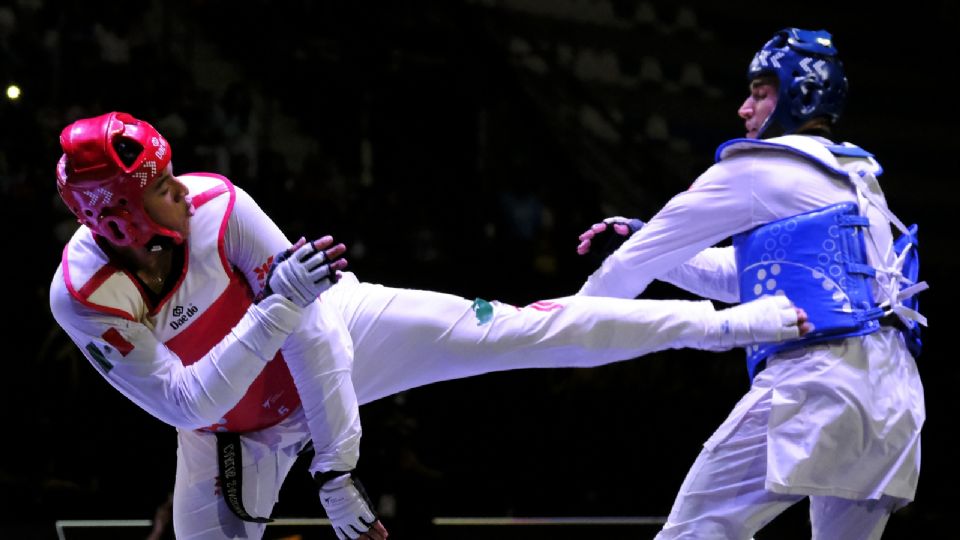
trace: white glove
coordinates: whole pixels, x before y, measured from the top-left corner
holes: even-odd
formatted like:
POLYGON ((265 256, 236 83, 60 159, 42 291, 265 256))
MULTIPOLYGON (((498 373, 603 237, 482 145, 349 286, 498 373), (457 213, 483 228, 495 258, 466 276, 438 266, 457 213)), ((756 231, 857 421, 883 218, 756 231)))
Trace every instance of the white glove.
POLYGON ((798 338, 801 334, 801 329, 808 330, 806 315, 798 310, 786 296, 772 295, 712 313, 707 328, 707 348, 711 350, 725 350, 740 346, 758 343, 778 342, 798 338))
POLYGON ((368 531, 379 520, 372 509, 372 505, 360 481, 351 473, 345 473, 324 482, 320 489, 320 499, 328 517, 340 540, 353 540, 368 531))
POLYGON ((346 267, 346 260, 339 257, 346 250, 341 244, 325 250, 334 240, 328 236, 313 242, 306 242, 302 237, 294 246, 277 256, 268 276, 266 294, 274 293, 282 295, 302 308, 308 306, 323 292, 336 283, 340 276, 339 271, 346 267))

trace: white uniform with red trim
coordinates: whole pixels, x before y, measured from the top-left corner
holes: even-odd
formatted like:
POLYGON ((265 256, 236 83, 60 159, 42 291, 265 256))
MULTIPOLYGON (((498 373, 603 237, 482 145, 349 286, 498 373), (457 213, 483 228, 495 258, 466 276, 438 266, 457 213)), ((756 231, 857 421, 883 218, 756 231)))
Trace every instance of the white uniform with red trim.
MULTIPOLYGON (((816 520, 824 511, 817 496, 867 501, 891 498, 895 507, 914 499, 920 466, 920 431, 925 419, 923 390, 917 367, 898 330, 886 326, 875 333, 774 355, 721 427, 708 441, 681 489, 669 521, 661 538, 746 538, 785 506, 807 495, 814 496, 815 538, 858 538, 861 532, 849 533, 835 521, 816 520)), ((849 180, 829 173, 812 158, 773 147, 765 149, 747 149, 730 155, 704 172, 687 191, 677 195, 603 263, 584 285, 579 294, 633 298, 657 277, 706 297, 732 303, 740 299, 733 248, 708 248, 720 241, 763 224, 841 202, 858 202, 857 192, 849 180)), ((836 159, 822 147, 828 140, 794 135, 768 141, 801 148, 836 168, 872 167, 865 159, 836 159)), ((871 265, 892 254, 879 252, 891 246, 890 222, 874 208, 866 209, 872 225, 867 232, 871 265)), ((833 501, 829 511, 857 520, 857 513, 833 501)), ((879 183, 869 187, 883 201, 879 183)))
MULTIPOLYGON (((51 306, 56 319, 109 382, 123 394, 161 420, 180 429, 177 494, 177 505, 194 511, 199 503, 217 495, 213 483, 197 491, 193 483, 217 479, 216 462, 212 471, 194 464, 208 462, 212 454, 194 460, 196 441, 211 442, 210 431, 263 432, 302 408, 290 370, 296 370, 311 386, 309 405, 325 411, 309 424, 304 422, 292 438, 302 446, 314 433, 318 449, 313 467, 317 470, 351 470, 358 460, 360 432, 358 407, 350 380, 349 338, 343 325, 321 329, 333 309, 318 302, 306 309, 303 323, 283 347, 291 352, 260 358, 241 343, 232 331, 250 307, 254 292, 260 290, 273 255, 291 245, 248 196, 217 175, 194 174, 178 177, 191 191, 194 213, 185 252, 183 270, 174 288, 154 306, 131 273, 113 265, 88 228, 80 228, 63 251, 63 260, 51 288, 51 306), (201 496, 192 498, 181 493, 192 489, 201 496)), ((177 534, 203 529, 215 512, 199 519, 182 519, 184 512, 177 512, 177 534)), ((249 456, 255 461, 267 457, 268 451, 260 448, 249 456)), ((252 471, 248 487, 257 488, 256 473, 252 471)))
POLYGON ((223 416, 216 418, 195 414, 182 401, 157 384, 175 387, 183 373, 168 364, 171 359, 179 360, 183 366, 190 366, 208 354, 229 332, 245 313, 251 302, 252 292, 244 276, 227 261, 222 237, 235 199, 230 183, 216 176, 193 175, 180 178, 195 195, 192 202, 195 210, 183 270, 175 287, 155 306, 150 305, 140 284, 129 272, 113 265, 87 228, 80 228, 64 249, 60 276, 53 282, 57 293, 61 284, 76 302, 90 311, 86 315, 101 314, 105 329, 98 340, 83 335, 84 325, 71 326, 82 321, 72 317, 67 321, 66 330, 95 360, 102 373, 123 393, 162 420, 180 427, 201 427, 196 424, 208 424, 210 430, 244 432, 276 424, 299 406, 299 398, 285 363, 281 361, 253 367, 260 373, 254 381, 230 394, 213 396, 214 401, 239 401, 223 416))
POLYGON ((496 302, 478 304, 452 295, 361 283, 349 272, 305 312, 302 323, 283 344, 281 356, 267 363, 238 346, 231 328, 262 284, 271 257, 291 244, 247 195, 219 176, 189 174, 178 178, 190 189, 196 209, 187 243, 184 276, 169 295, 151 309, 131 275, 112 266, 87 228, 81 228, 69 243, 51 288, 51 306, 56 319, 104 377, 121 392, 160 420, 180 428, 174 507, 175 528, 178 539, 259 538, 265 525, 241 521, 232 514, 218 494, 214 428, 243 431, 243 503, 249 514, 269 517, 284 478, 301 450, 312 440, 316 454, 310 471, 350 470, 357 462, 360 433, 357 405, 425 384, 503 370, 543 367, 592 367, 668 348, 690 347, 710 349, 729 347, 730 334, 717 331, 724 322, 709 302, 628 300, 578 297, 538 302, 522 309, 496 302))

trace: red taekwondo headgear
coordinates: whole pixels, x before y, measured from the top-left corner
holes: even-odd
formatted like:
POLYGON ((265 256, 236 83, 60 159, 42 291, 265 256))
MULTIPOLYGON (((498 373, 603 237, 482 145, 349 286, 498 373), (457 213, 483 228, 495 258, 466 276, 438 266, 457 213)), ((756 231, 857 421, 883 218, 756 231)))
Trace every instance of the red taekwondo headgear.
POLYGON ((64 153, 57 165, 57 185, 60 196, 79 221, 115 245, 144 247, 155 235, 168 236, 178 243, 184 241, 181 234, 156 224, 143 207, 143 195, 147 188, 164 173, 171 159, 171 150, 166 140, 148 123, 123 112, 112 112, 100 116, 78 120, 67 126, 61 133, 60 142, 64 153), (122 160, 118 150, 128 159, 122 160))

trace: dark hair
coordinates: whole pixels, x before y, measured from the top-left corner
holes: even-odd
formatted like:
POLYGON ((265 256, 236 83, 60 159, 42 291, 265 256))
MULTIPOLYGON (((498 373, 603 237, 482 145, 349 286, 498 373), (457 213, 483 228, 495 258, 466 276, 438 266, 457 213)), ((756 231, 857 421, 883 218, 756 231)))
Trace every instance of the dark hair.
POLYGON ((795 133, 799 134, 820 136, 826 138, 831 138, 834 134, 834 128, 830 117, 822 116, 810 120, 800 127, 795 133))

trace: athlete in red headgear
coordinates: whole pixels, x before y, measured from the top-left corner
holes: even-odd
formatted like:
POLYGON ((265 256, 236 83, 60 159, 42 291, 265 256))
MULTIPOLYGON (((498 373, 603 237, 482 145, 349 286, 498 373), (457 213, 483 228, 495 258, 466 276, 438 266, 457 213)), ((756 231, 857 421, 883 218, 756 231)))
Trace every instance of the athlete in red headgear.
POLYGON ((89 120, 76 122, 63 130, 60 141, 65 152, 57 166, 58 191, 65 202, 82 223, 117 246, 144 246, 154 242, 163 242, 163 236, 179 244, 184 237, 176 230, 159 225, 153 220, 144 208, 143 194, 162 176, 170 177, 171 150, 165 139, 149 124, 124 113, 109 113, 89 120))
POLYGON ((382 539, 388 536, 355 475, 361 432, 357 405, 425 384, 501 370, 537 367, 595 366, 670 347, 691 347, 718 350, 753 342, 794 338, 804 329, 805 316, 781 296, 719 312, 708 302, 568 298, 538 302, 523 308, 432 292, 390 288, 360 282, 345 269, 344 247, 328 237, 292 245, 249 196, 220 175, 201 173, 173 176, 168 143, 148 124, 119 112, 71 123, 60 137, 64 152, 58 167, 58 185, 63 199, 83 225, 69 241, 51 287, 51 308, 56 319, 109 384, 154 416, 178 429, 178 454, 174 504, 174 526, 178 539, 259 538, 284 480, 300 452, 311 442, 315 453, 310 468, 319 485, 321 502, 340 538, 382 539))

